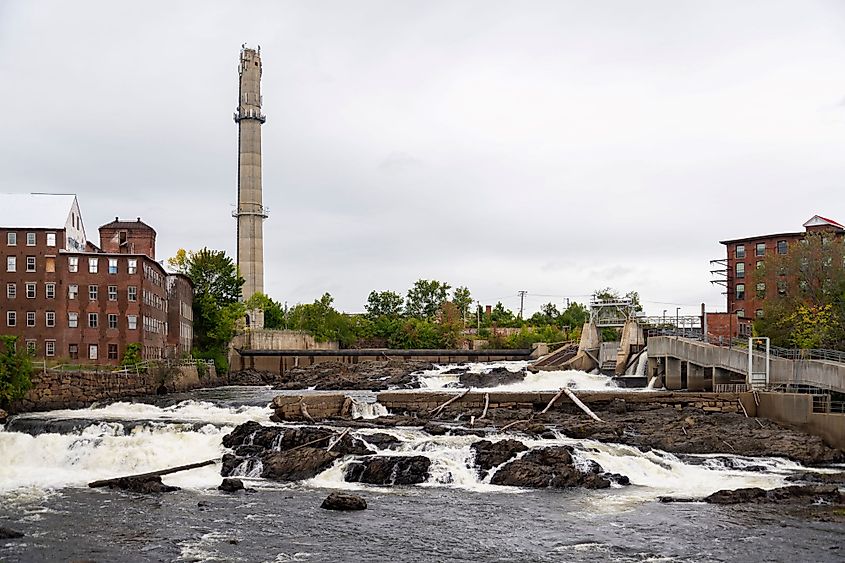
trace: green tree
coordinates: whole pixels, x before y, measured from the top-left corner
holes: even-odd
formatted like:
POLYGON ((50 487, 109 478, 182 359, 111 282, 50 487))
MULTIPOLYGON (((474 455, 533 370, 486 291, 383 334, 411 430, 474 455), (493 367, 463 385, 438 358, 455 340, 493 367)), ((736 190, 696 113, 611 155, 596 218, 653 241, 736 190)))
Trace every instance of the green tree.
POLYGON ((121 367, 128 367, 137 365, 141 363, 141 343, 129 343, 127 346, 120 364, 121 367))
POLYGON ((473 301, 469 288, 462 286, 455 289, 453 293, 452 301, 459 311, 461 318, 465 320, 469 312, 473 301))
POLYGON ((285 323, 285 315, 283 306, 278 302, 261 292, 257 292, 250 297, 245 304, 245 308, 247 311, 259 309, 263 311, 264 315, 264 328, 272 330, 284 329, 285 323))
POLYGON ((427 319, 431 319, 436 315, 442 305, 448 298, 448 292, 451 287, 449 284, 434 280, 419 279, 407 293, 405 312, 408 316, 427 319))
POLYGON ((356 325, 349 316, 339 312, 332 306, 333 298, 329 293, 325 293, 321 298, 310 304, 298 304, 289 311, 289 324, 293 329, 309 331, 315 339, 322 342, 329 341, 336 341, 342 346, 349 346, 357 340, 355 329, 356 325))
POLYGON ((830 232, 814 232, 806 234, 801 241, 788 247, 786 254, 774 253, 763 259, 763 267, 755 270, 755 290, 764 298, 762 318, 755 319, 754 328, 756 334, 770 337, 774 345, 804 348, 828 348, 845 349, 845 243, 841 237, 835 237, 830 232))
POLYGON ((31 387, 32 361, 30 356, 25 349, 17 350, 18 336, 0 335, 0 342, 4 346, 0 356, 0 406, 7 407, 12 401, 22 398, 31 387))
POLYGON ((491 321, 501 327, 509 327, 517 325, 519 321, 511 310, 505 308, 501 302, 497 302, 491 312, 491 321))
POLYGON ((404 301, 401 295, 392 291, 371 291, 368 297, 367 303, 365 307, 367 314, 370 318, 376 318, 384 316, 395 318, 401 316, 403 307, 404 301))
MULTIPOLYGON (((199 358, 214 359, 218 371, 224 372, 228 369, 227 352, 228 344, 234 336, 246 310, 243 303, 239 302, 244 279, 238 275, 237 269, 231 258, 223 251, 217 251, 204 248, 196 252, 189 251, 184 254, 187 261, 181 265, 194 284, 193 312, 194 316, 194 355, 199 358)), ((178 253, 174 259, 178 264, 182 259, 178 253)))

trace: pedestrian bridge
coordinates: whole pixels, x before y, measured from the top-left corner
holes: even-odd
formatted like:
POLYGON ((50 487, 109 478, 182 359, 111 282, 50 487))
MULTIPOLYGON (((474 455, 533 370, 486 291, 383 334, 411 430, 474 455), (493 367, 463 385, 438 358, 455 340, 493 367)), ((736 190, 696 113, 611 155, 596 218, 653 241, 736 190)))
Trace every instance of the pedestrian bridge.
MULTIPOLYGON (((676 336, 652 336, 648 338, 649 376, 662 376, 667 389, 714 390, 716 385, 748 384, 748 347, 720 346, 703 342, 695 339, 676 336)), ((786 358, 773 355, 769 357, 769 377, 764 386, 769 389, 789 387, 808 387, 845 394, 845 362, 828 359, 786 358)), ((754 350, 752 354, 752 373, 766 373, 766 352, 754 350)))

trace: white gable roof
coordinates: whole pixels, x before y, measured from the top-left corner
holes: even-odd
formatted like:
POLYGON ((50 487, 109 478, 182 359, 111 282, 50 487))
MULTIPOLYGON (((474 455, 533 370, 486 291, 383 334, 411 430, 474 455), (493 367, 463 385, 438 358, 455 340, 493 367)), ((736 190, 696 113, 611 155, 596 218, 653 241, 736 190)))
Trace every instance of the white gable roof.
POLYGON ((64 229, 70 215, 76 204, 76 196, 71 194, 0 194, 0 228, 33 228, 64 229))
POLYGON ((819 215, 815 215, 803 224, 804 227, 829 226, 834 227, 838 229, 845 229, 841 224, 831 219, 826 218, 819 215))

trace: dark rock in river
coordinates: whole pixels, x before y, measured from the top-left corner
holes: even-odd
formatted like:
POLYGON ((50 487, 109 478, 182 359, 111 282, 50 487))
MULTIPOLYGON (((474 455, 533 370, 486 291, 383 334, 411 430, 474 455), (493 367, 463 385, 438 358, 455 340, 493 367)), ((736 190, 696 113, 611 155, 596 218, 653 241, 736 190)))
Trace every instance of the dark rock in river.
MULTIPOLYGON (((285 451, 311 442, 316 447, 326 447, 336 439, 340 434, 332 429, 311 427, 288 428, 271 426, 266 427, 256 422, 251 421, 238 426, 229 434, 223 437, 223 446, 233 448, 238 456, 245 457, 259 453, 263 450, 285 451)), ((362 440, 352 437, 347 434, 331 449, 345 455, 365 455, 374 453, 362 440)))
POLYGON ((359 496, 347 493, 333 492, 321 503, 321 508, 331 510, 348 511, 363 510, 367 508, 366 500, 359 496))
POLYGON ((425 482, 429 476, 430 459, 424 456, 374 456, 348 464, 344 478, 348 482, 359 482, 378 485, 409 485, 425 482))
POLYGON ((826 473, 808 472, 801 472, 787 477, 786 480, 792 482, 816 483, 825 484, 839 484, 845 487, 845 472, 835 473, 830 474, 826 473))
POLYGON ((109 488, 116 488, 133 492, 148 494, 155 493, 172 492, 180 490, 179 487, 164 485, 160 476, 154 475, 150 476, 132 476, 119 478, 108 484, 109 488))
POLYGON ((312 478, 326 469, 340 457, 339 453, 323 449, 308 447, 303 447, 296 450, 284 452, 268 452, 261 457, 263 467, 261 477, 283 481, 297 481, 312 478))
POLYGON ((8 416, 8 414, 5 410, 1 409, 0 410, 0 424, 5 424, 7 420, 8 416))
POLYGON ((845 503, 845 494, 840 493, 838 487, 834 485, 807 485, 805 486, 791 486, 776 488, 768 491, 758 488, 742 488, 734 490, 721 490, 704 498, 705 502, 716 504, 764 503, 800 502, 810 504, 821 502, 837 504, 845 503))
POLYGON ((479 474, 482 479, 485 478, 489 470, 506 462, 520 453, 530 449, 520 441, 511 439, 507 439, 496 442, 492 442, 487 440, 482 440, 474 443, 470 446, 475 455, 475 466, 479 468, 479 474))
POLYGON ((393 359, 386 361, 366 361, 355 364, 346 364, 338 362, 323 362, 305 367, 295 367, 287 370, 282 376, 278 376, 277 389, 301 389, 313 387, 322 390, 385 390, 393 388, 419 388, 417 372, 434 368, 431 363, 410 360, 406 361, 393 359))
POLYGON ((392 449, 399 446, 402 442, 399 438, 389 434, 380 432, 378 433, 370 434, 363 437, 363 439, 366 443, 379 449, 392 449))
POLYGON ((24 537, 25 534, 5 527, 0 527, 0 539, 15 539, 19 538, 24 537))
POLYGON ((525 379, 526 371, 513 372, 503 367, 497 367, 485 373, 473 373, 467 372, 460 375, 460 382, 463 387, 481 388, 498 386, 521 382, 525 379))
POLYGON ((491 484, 533 488, 564 488, 577 486, 594 489, 603 488, 608 488, 611 484, 609 480, 602 476, 594 473, 583 473, 574 466, 569 447, 549 447, 530 451, 521 458, 505 465, 494 474, 491 480, 491 484))
POLYGON ((236 492, 241 490, 245 490, 242 480, 234 478, 224 478, 222 482, 218 487, 218 490, 231 493, 236 492))

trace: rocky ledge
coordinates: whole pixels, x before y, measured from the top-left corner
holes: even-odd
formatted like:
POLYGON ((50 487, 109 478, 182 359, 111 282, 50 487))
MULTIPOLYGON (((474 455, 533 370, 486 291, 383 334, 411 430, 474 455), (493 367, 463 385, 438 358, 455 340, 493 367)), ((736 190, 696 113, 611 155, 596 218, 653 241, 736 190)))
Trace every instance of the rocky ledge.
POLYGON ((690 498, 660 497, 661 502, 703 502, 719 505, 737 505, 752 511, 758 507, 764 510, 772 510, 768 505, 776 504, 778 512, 799 517, 832 522, 845 522, 845 496, 836 485, 793 485, 767 490, 755 487, 730 490, 721 490, 703 498, 690 498))
POLYGON ((291 390, 299 390, 312 388, 322 390, 365 390, 410 389, 419 388, 418 374, 422 371, 432 369, 433 365, 429 362, 393 360, 385 361, 364 361, 357 364, 348 364, 337 362, 322 362, 310 366, 290 368, 283 374, 253 370, 246 370, 228 375, 231 385, 274 385, 276 389, 291 390))

